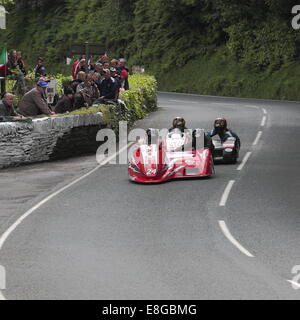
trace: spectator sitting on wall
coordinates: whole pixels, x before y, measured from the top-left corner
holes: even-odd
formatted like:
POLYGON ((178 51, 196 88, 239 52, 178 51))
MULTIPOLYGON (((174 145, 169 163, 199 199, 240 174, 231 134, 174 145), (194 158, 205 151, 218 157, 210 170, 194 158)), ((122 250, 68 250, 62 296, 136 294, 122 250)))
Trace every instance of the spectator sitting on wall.
POLYGON ((2 100, 0 102, 0 119, 5 120, 3 121, 19 120, 24 119, 24 117, 18 114, 15 110, 13 103, 14 95, 10 93, 5 93, 2 100))
POLYGON ((44 61, 43 58, 39 57, 37 60, 37 64, 35 68, 35 78, 37 79, 41 77, 46 77, 47 74, 46 69, 44 65, 44 61))
POLYGON ((10 51, 8 58, 7 66, 8 68, 8 74, 11 75, 11 76, 13 80, 17 80, 16 87, 13 88, 16 89, 20 89, 20 93, 24 93, 25 84, 24 73, 22 72, 18 63, 17 51, 13 49, 13 50, 10 51))
POLYGON ((78 85, 76 91, 77 93, 81 93, 83 96, 86 104, 87 102, 88 106, 92 106, 94 101, 98 99, 99 99, 100 95, 98 88, 94 82, 92 74, 88 74, 86 77, 85 82, 78 85))
POLYGON ((55 107, 55 113, 63 113, 70 112, 74 110, 74 93, 73 89, 69 88, 67 89, 66 89, 62 98, 60 98, 56 106, 55 107))
POLYGON ((36 116, 42 114, 44 114, 50 116, 54 116, 55 114, 56 113, 52 112, 48 106, 46 96, 46 89, 48 86, 48 82, 44 81, 38 81, 37 86, 25 94, 21 100, 19 104, 19 111, 22 115, 27 116, 36 116))
POLYGON ((100 86, 100 92, 101 96, 100 99, 102 102, 106 100, 112 100, 116 99, 116 91, 117 89, 115 81, 111 78, 110 70, 108 69, 104 69, 105 78, 104 79, 101 83, 100 86))
POLYGON ((119 60, 119 66, 118 71, 120 75, 122 80, 122 84, 121 87, 125 90, 129 90, 129 83, 128 79, 129 75, 129 70, 126 66, 126 60, 122 58, 120 59, 119 60))
POLYGON ((74 98, 74 110, 76 110, 84 107, 88 107, 88 103, 86 103, 85 98, 83 94, 83 92, 77 92, 79 93, 75 93, 74 98))
POLYGON ((86 73, 82 71, 80 71, 77 75, 77 76, 76 80, 72 81, 71 83, 71 87, 75 93, 77 90, 77 86, 85 81, 86 77, 86 73))

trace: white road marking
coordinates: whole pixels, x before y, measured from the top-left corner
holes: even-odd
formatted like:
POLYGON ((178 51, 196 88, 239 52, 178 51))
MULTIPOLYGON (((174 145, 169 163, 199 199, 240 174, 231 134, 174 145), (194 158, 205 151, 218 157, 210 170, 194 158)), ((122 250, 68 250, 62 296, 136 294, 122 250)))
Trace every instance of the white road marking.
POLYGON ((262 131, 259 131, 253 143, 253 146, 256 146, 258 143, 263 133, 262 131))
POLYGON ((291 283, 293 286, 293 288, 298 289, 296 288, 300 289, 300 284, 296 282, 291 280, 287 280, 287 282, 291 283))
POLYGON ((237 169, 239 171, 241 171, 244 167, 249 159, 252 153, 253 152, 247 152, 247 153, 244 158, 241 164, 237 169))
POLYGON ((198 102, 185 100, 168 100, 169 102, 182 103, 196 104, 200 104, 198 102))
POLYGON ((0 292, 0 301, 3 301, 7 299, 3 296, 3 295, 1 291, 0 292))
POLYGON ((262 118, 261 127, 264 127, 266 123, 267 117, 265 116, 262 118))
POLYGON ((264 114, 267 115, 267 112, 265 108, 262 109, 264 114))
POLYGON ((117 152, 117 153, 106 159, 99 165, 95 168, 90 171, 57 191, 53 193, 41 201, 36 205, 30 209, 19 218, 8 230, 1 235, 0 240, 0 250, 1 250, 5 242, 9 236, 17 227, 17 226, 21 224, 24 219, 25 219, 44 204, 56 196, 77 183, 81 181, 95 172, 100 168, 108 163, 117 156, 124 151, 129 148, 132 143, 130 143, 117 152))
POLYGON ((172 102, 181 103, 185 101, 173 100, 169 100, 167 101, 172 102))
POLYGON ((231 107, 238 106, 236 104, 226 103, 211 102, 208 104, 211 104, 219 106, 227 106, 231 107))
POLYGON ((232 235, 226 225, 225 221, 219 221, 219 225, 226 238, 236 247, 244 254, 249 257, 254 258, 254 256, 238 242, 232 235))
MULTIPOLYGON (((130 147, 133 143, 130 143, 124 147, 117 152, 117 153, 106 159, 100 164, 98 166, 82 176, 48 196, 26 212, 0 236, 0 250, 2 249, 5 242, 8 238, 13 232, 26 218, 43 205, 56 196, 77 183, 81 181, 95 172, 103 166, 110 162, 110 161, 116 157, 121 153, 130 147)), ((0 300, 5 300, 5 298, 1 292, 0 290, 0 300)))
POLYGON ((235 182, 234 180, 230 180, 222 196, 219 206, 226 206, 227 201, 232 188, 235 182))
POLYGON ((243 107, 250 108, 258 110, 260 108, 258 106, 250 105, 243 105, 243 107))

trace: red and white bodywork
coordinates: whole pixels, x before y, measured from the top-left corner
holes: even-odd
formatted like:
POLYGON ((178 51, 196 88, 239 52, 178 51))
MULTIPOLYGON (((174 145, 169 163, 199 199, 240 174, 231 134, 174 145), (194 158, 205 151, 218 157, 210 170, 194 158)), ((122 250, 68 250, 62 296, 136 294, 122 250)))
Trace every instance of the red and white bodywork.
POLYGON ((135 144, 134 149, 129 159, 129 165, 128 169, 130 180, 139 183, 159 183, 168 181, 173 179, 209 177, 214 174, 214 165, 211 150, 206 148, 192 150, 192 138, 189 134, 181 133, 170 133, 164 138, 158 138, 157 143, 148 144, 147 138, 135 144))

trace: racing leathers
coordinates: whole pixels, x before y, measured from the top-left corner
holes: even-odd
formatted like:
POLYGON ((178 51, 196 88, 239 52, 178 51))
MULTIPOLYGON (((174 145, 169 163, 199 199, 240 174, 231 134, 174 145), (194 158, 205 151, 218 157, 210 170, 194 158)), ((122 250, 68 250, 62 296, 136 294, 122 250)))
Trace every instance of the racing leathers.
POLYGON ((224 142, 229 138, 232 137, 237 138, 235 139, 240 140, 238 136, 233 132, 232 131, 227 129, 225 130, 219 130, 216 128, 207 133, 208 136, 212 138, 213 137, 217 135, 219 135, 221 141, 224 142))
MULTIPOLYGON (((213 152, 215 148, 211 138, 209 134, 205 133, 204 134, 204 148, 208 148, 213 152)), ((187 128, 185 128, 184 131, 180 130, 184 133, 191 134, 189 133, 193 132, 193 142, 192 141, 193 149, 197 148, 196 147, 196 139, 194 142, 194 140, 197 137, 194 137, 194 131, 192 131, 187 128)), ((178 131, 178 128, 173 127, 169 129, 169 132, 171 132, 177 129, 178 131)), ((187 148, 187 146, 184 147, 187 148)))

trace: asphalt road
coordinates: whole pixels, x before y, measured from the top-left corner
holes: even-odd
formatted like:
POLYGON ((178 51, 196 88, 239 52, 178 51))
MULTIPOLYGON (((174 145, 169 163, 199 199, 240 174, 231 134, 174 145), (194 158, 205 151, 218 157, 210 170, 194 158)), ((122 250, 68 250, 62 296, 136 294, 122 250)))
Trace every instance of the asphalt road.
MULTIPOLYGON (((137 127, 169 128, 173 117, 184 116, 189 127, 211 129, 214 118, 221 116, 227 117, 231 128, 240 136, 242 143, 241 159, 237 165, 216 165, 217 175, 211 179, 175 181, 159 185, 137 185, 129 182, 125 165, 105 165, 58 194, 26 217, 6 239, 0 252, 0 264, 5 267, 7 275, 7 288, 1 292, 8 299, 211 299, 300 299, 300 292, 286 280, 293 280, 292 268, 300 263, 300 197, 300 165, 300 107, 298 103, 223 98, 161 93, 159 97, 160 109, 138 123, 137 127), (247 154, 248 162, 242 162, 247 154)), ((35 203, 53 193, 44 189, 35 203)))

